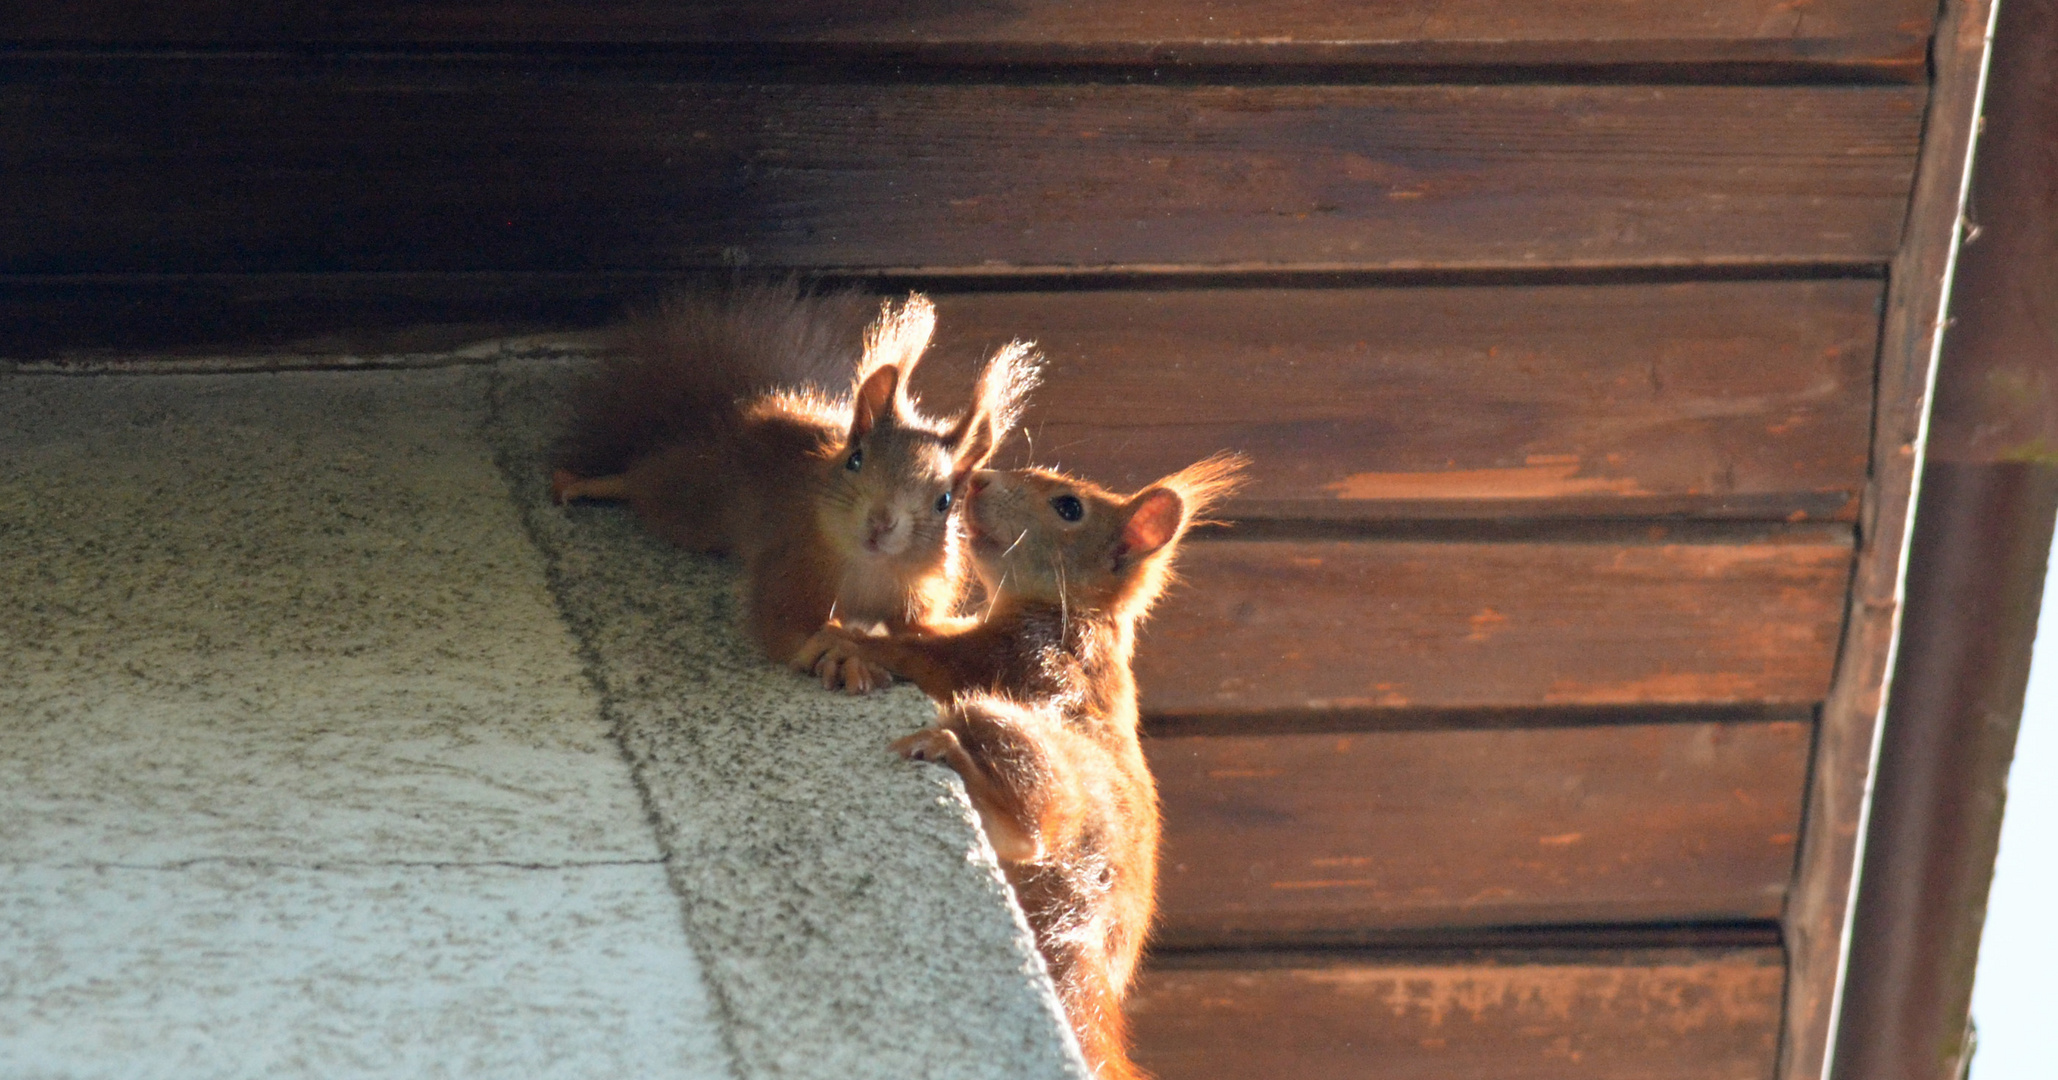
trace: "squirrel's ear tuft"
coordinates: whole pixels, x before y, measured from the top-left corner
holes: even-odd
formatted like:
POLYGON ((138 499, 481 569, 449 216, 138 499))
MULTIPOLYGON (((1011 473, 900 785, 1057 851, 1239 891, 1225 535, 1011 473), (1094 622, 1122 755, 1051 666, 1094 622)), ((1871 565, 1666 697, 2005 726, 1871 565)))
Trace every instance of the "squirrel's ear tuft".
POLYGON ((857 388, 852 405, 852 421, 847 443, 854 444, 875 428, 882 420, 890 421, 901 390, 901 370, 895 366, 888 365, 877 369, 857 388))
POLYGON ((879 304, 879 319, 864 331, 864 360, 858 361, 858 382, 850 398, 850 442, 855 442, 882 423, 891 422, 908 399, 908 378, 928 345, 928 336, 936 327, 936 308, 919 292, 909 292, 907 301, 894 308, 892 299, 879 304))
POLYGON ((1159 551, 1178 537, 1185 526, 1188 513, 1186 501, 1175 491, 1167 487, 1153 487, 1133 497, 1127 505, 1127 517, 1116 545, 1115 560, 1118 566, 1125 565, 1159 551))
POLYGON ((1195 524, 1205 523, 1202 516, 1225 499, 1241 484, 1249 459, 1238 453, 1218 453, 1164 478, 1130 499, 1126 505, 1128 515, 1114 549, 1113 561, 1118 569, 1165 548, 1195 524))
POLYGON ((853 398, 853 423, 850 439, 853 443, 881 422, 892 419, 906 404, 907 383, 933 332, 936 317, 932 303, 920 294, 912 294, 897 307, 890 300, 882 303, 879 317, 866 331, 864 353, 856 374, 853 398))
POLYGON ((1019 419, 1029 393, 1040 380, 1040 358, 1030 343, 1014 341, 996 353, 982 369, 972 406, 945 436, 959 478, 987 464, 1019 419))
POLYGON ((1187 505, 1188 525, 1209 523, 1202 517, 1233 494, 1245 481, 1244 473, 1251 460, 1241 453, 1220 452, 1160 480, 1154 486, 1170 488, 1181 495, 1187 505))
POLYGON ((906 300, 897 305, 891 300, 881 302, 879 317, 866 329, 863 354, 856 376, 856 384, 861 385, 881 367, 892 366, 900 368, 903 382, 909 377, 928 346, 934 330, 936 318, 933 304, 920 293, 911 293, 906 300))

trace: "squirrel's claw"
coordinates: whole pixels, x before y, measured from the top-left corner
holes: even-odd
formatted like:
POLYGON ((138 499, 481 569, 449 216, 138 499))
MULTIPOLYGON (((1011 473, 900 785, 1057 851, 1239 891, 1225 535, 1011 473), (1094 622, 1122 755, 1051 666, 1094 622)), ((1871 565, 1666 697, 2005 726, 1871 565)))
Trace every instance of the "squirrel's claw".
POLYGON ((851 695, 862 695, 891 685, 894 677, 884 668, 855 656, 844 659, 842 667, 842 681, 844 690, 851 695))
POLYGON ((835 650, 841 640, 833 630, 826 628, 814 633, 791 658, 790 665, 794 670, 822 674, 823 661, 835 650))
POLYGON ((792 660, 792 666, 798 670, 810 672, 820 679, 825 689, 832 691, 841 690, 852 695, 864 695, 875 689, 891 685, 893 678, 889 670, 858 657, 856 643, 845 633, 836 629, 826 628, 813 635, 792 660))
POLYGON ((926 727, 894 741, 889 748, 907 760, 944 764, 961 744, 955 732, 944 728, 926 727))

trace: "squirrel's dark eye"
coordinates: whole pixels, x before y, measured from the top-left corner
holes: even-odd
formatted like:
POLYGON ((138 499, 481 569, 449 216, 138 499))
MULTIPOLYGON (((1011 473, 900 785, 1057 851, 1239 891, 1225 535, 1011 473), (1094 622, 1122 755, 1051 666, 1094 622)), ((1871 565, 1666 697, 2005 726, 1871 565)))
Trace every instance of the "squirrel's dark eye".
POLYGON ((1050 505, 1060 518, 1067 522, 1076 522, 1082 519, 1084 512, 1084 507, 1079 499, 1071 495, 1061 495, 1054 497, 1050 500, 1050 505))
POLYGON ((863 463, 863 458, 862 449, 857 449, 852 451, 846 461, 845 467, 848 471, 857 472, 861 470, 863 463))
POLYGON ((952 504, 952 496, 950 492, 945 492, 939 495, 934 505, 937 513, 942 514, 948 512, 952 504))

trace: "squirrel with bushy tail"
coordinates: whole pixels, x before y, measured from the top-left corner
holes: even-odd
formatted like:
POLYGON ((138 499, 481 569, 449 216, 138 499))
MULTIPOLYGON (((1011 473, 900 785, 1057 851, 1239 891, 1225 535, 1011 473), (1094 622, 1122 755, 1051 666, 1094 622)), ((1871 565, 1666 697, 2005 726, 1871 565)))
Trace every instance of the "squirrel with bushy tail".
POLYGON ((812 635, 831 623, 858 630, 899 630, 949 619, 966 591, 958 505, 975 470, 986 464, 1012 428, 1038 375, 1036 354, 1020 341, 1001 349, 984 365, 969 408, 947 419, 929 416, 909 392, 909 381, 934 333, 935 307, 920 294, 880 305, 868 329, 863 326, 870 302, 852 293, 808 294, 789 286, 766 285, 678 298, 621 328, 610 354, 576 395, 551 486, 556 500, 623 501, 653 533, 691 551, 732 555, 743 564, 746 632, 774 661, 795 662, 812 635))

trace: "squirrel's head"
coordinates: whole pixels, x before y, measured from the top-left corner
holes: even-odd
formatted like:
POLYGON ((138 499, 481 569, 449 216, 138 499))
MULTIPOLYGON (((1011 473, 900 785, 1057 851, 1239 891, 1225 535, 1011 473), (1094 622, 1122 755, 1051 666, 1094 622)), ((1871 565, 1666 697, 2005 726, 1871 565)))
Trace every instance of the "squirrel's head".
POLYGON ((1066 474, 1038 469, 974 472, 969 483, 965 511, 974 568, 992 600, 1061 602, 1077 610, 1099 610, 1140 618, 1168 583, 1174 551, 1183 533, 1235 488, 1247 459, 1235 454, 1217 454, 1125 497, 1066 474))
POLYGON ((946 572, 956 555, 958 507, 972 473, 988 462, 1018 418, 1025 396, 1037 381, 1037 359, 1029 346, 1017 341, 996 354, 981 373, 972 406, 953 420, 936 420, 923 415, 906 387, 934 329, 935 313, 930 301, 917 294, 897 306, 887 302, 878 321, 868 331, 851 398, 849 427, 843 443, 825 461, 824 528, 857 564, 886 563, 908 580, 946 572))

